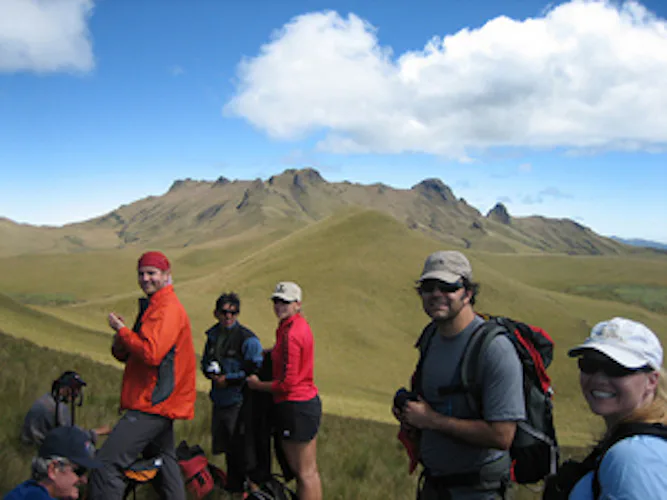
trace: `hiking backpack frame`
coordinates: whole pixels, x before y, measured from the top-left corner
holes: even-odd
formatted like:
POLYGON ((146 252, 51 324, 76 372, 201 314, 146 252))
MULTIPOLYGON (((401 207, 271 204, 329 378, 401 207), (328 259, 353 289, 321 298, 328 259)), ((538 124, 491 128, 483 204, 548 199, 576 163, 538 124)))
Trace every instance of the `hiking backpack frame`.
POLYGON ((83 387, 87 385, 78 373, 74 371, 66 371, 57 379, 52 383, 51 394, 54 399, 56 404, 55 409, 55 426, 58 427, 62 424, 59 418, 59 406, 66 401, 60 393, 62 388, 69 388, 72 392, 70 399, 69 397, 71 420, 71 425, 75 425, 75 408, 83 406, 83 387))

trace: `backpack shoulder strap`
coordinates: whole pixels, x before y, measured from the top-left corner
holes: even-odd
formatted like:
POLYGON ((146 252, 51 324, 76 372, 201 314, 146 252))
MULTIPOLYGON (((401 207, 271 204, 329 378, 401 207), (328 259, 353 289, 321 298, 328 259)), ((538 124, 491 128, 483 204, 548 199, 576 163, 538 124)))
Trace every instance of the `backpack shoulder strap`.
POLYGON ((631 423, 620 424, 608 439, 601 443, 599 450, 599 458, 595 464, 593 482, 592 480, 593 498, 598 499, 601 493, 601 485, 599 479, 599 468, 606 452, 618 442, 629 437, 640 435, 644 435, 655 436, 667 440, 667 426, 657 423, 629 422, 631 423))
POLYGON ((481 382, 485 363, 481 362, 488 350, 490 344, 498 335, 505 334, 507 331, 505 327, 492 320, 486 321, 475 330, 472 335, 465 350, 461 364, 461 384, 468 400, 469 405, 473 410, 481 415, 482 411, 482 393, 481 382))
POLYGON ((412 390, 423 396, 422 381, 422 374, 424 361, 428 350, 433 339, 437 331, 437 326, 434 322, 430 322, 423 330, 420 336, 415 344, 415 348, 419 349, 420 353, 418 362, 413 375, 412 384, 412 390))

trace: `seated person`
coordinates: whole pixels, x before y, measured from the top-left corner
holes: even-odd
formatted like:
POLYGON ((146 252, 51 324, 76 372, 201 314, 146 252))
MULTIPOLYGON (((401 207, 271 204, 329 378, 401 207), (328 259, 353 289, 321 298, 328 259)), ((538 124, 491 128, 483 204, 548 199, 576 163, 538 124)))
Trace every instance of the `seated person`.
MULTIPOLYGON (((40 446, 47 432, 59 426, 69 427, 74 425, 74 404, 81 405, 83 387, 87 385, 78 373, 71 371, 65 371, 60 377, 53 382, 51 392, 43 395, 34 402, 25 417, 21 433, 22 442, 29 445, 40 446)), ((111 429, 108 425, 97 428, 83 431, 92 443, 96 444, 98 436, 109 434, 111 429)))
POLYGON ((86 433, 77 427, 58 427, 47 434, 43 440, 37 456, 33 459, 31 479, 20 484, 5 496, 3 500, 41 500, 60 499, 67 500, 79 498, 80 494, 78 486, 87 484, 86 474, 88 469, 93 469, 101 467, 101 462, 91 458, 91 452, 94 448, 86 433))

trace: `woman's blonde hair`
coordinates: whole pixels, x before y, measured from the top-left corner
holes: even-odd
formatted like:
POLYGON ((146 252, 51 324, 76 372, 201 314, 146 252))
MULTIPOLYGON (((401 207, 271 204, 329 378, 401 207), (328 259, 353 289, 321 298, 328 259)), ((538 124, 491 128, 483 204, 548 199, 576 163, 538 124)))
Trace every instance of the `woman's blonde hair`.
POLYGON ((621 421, 625 423, 632 422, 659 423, 667 425, 667 373, 663 367, 658 372, 658 382, 655 395, 651 403, 643 407, 637 409, 621 421))

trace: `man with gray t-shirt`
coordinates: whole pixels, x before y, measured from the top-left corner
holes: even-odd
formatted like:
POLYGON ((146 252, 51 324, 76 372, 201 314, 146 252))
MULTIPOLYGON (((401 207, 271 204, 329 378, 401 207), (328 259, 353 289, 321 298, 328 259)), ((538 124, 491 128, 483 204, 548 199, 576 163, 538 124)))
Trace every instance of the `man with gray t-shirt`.
POLYGON ((404 428, 418 436, 419 458, 424 467, 424 477, 419 494, 419 500, 486 500, 502 498, 509 481, 510 459, 508 451, 513 441, 517 421, 526 419, 523 392, 523 371, 517 354, 508 337, 500 334, 493 339, 478 365, 481 369, 481 408, 471 408, 468 395, 461 390, 461 362, 470 338, 486 322, 473 311, 478 285, 473 282, 471 265, 464 255, 455 251, 440 251, 428 256, 416 288, 422 300, 423 310, 433 320, 425 329, 417 345, 421 359, 417 372, 416 389, 420 397, 418 401, 409 401, 402 407, 392 409, 404 428))

